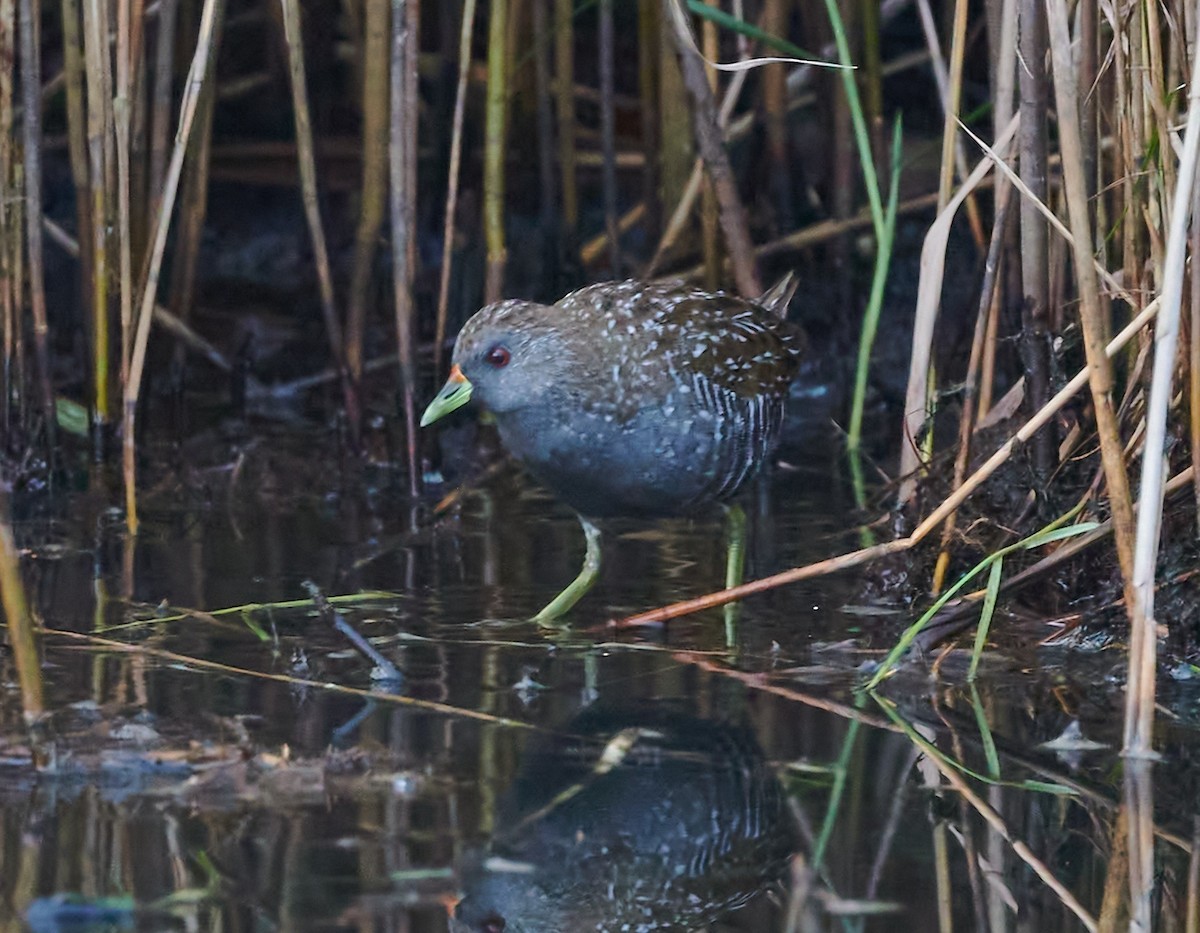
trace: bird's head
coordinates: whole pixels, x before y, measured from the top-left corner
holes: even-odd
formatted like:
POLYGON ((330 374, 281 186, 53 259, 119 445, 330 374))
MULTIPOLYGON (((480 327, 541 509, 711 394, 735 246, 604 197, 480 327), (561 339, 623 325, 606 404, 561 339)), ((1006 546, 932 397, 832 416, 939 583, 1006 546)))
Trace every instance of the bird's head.
POLYGON ((510 300, 484 307, 470 319, 459 334, 453 354, 453 364, 449 378, 422 416, 421 426, 428 425, 460 407, 473 398, 488 411, 501 414, 544 401, 545 396, 563 387, 562 377, 571 366, 574 357, 568 334, 563 333, 556 308, 527 301, 510 300))

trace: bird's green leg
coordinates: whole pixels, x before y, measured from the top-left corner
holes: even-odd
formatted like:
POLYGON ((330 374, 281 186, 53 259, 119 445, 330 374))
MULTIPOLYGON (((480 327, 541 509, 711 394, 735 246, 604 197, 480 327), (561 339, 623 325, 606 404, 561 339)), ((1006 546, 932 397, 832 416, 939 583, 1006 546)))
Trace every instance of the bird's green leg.
POLYGON ((586 551, 583 567, 577 577, 557 596, 533 618, 541 625, 553 625, 573 607, 578 601, 593 585, 598 577, 601 564, 601 530, 580 515, 579 519, 586 538, 586 551))
MULTIPOLYGON (((746 530, 746 516, 743 508, 735 503, 725 506, 727 558, 726 567, 725 588, 729 589, 742 584, 744 575, 746 530)), ((739 603, 726 603, 724 609, 727 648, 734 649, 737 645, 737 624, 740 608, 739 603)))

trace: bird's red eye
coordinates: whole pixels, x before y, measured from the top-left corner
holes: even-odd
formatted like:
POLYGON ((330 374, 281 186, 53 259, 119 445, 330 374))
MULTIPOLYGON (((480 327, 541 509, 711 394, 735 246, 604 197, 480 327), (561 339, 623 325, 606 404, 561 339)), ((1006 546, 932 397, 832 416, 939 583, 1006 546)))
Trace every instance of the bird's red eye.
POLYGON ((485 359, 487 363, 495 368, 501 368, 505 366, 510 362, 511 354, 507 348, 498 344, 488 350, 485 359))

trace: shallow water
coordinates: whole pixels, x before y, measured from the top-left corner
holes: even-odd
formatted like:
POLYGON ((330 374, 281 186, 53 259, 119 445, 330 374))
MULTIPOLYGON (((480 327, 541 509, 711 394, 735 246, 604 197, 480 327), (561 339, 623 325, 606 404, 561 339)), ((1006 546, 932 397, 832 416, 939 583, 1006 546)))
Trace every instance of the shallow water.
MULTIPOLYGON (((1128 888, 1113 853, 1122 800, 1134 825, 1156 835, 1151 910, 1160 929, 1183 915, 1197 803, 1195 712, 1200 691, 1185 681, 1165 686, 1159 745, 1165 754, 1144 788, 1121 782, 1119 654, 1047 648, 987 655, 976 691, 966 686, 962 651, 946 657, 935 680, 918 664, 888 683, 882 698, 855 697, 860 665, 876 662, 912 614, 873 602, 850 574, 810 582, 749 600, 733 620, 717 609, 652 631, 608 631, 608 619, 717 588, 724 563, 722 520, 614 524, 607 529, 603 583, 578 606, 570 631, 546 632, 525 621, 576 572, 583 538, 571 514, 508 470, 488 478, 443 519, 407 515, 397 478, 385 468, 348 471, 309 435, 267 430, 210 444, 204 455, 170 454, 148 476, 143 532, 131 552, 104 497, 78 493, 18 522, 33 597, 47 626, 85 635, 44 639, 53 762, 40 776, 30 768, 9 657, 0 659, 0 930, 17 930, 30 914, 39 928, 447 930, 449 906, 462 896, 460 930, 509 930, 934 930, 941 916, 961 929, 1072 930, 1085 927, 1002 837, 1019 840, 1093 917, 1100 913, 1107 877, 1114 895, 1128 888), (222 608, 304 599, 307 579, 331 596, 378 592, 337 606, 404 674, 400 687, 372 683, 368 664, 306 604, 221 613, 222 608), (999 778, 966 777, 970 800, 949 785, 929 755, 999 778), (98 898, 112 898, 93 927, 64 925, 66 893, 88 899, 70 915, 97 918, 98 898), (1042 749, 1075 722, 1098 748, 1042 749)), ((793 432, 778 468, 750 500, 750 575, 759 576, 857 546, 834 439, 812 424, 793 432)))

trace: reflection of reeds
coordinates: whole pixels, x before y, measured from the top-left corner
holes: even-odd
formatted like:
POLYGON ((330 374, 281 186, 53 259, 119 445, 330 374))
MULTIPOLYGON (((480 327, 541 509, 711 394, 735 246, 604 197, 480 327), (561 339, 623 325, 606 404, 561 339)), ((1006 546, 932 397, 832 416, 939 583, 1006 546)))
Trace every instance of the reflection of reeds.
POLYGON ((28 721, 43 712, 44 707, 41 668, 33 631, 33 621, 20 572, 19 557, 14 540, 9 516, 7 488, 0 488, 0 601, 3 605, 9 644, 12 650, 18 675, 23 711, 28 721))

